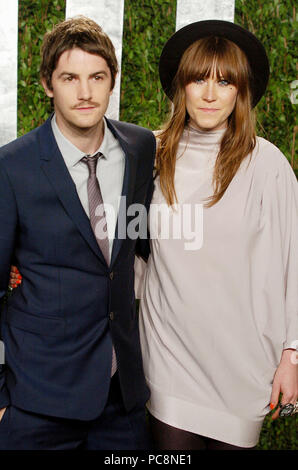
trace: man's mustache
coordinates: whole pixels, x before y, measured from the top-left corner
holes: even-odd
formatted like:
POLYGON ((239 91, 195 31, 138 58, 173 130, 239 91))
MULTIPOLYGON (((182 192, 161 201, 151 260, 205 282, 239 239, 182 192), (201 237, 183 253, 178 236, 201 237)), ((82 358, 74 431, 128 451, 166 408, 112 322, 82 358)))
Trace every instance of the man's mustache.
POLYGON ((99 103, 95 102, 88 102, 84 103, 80 103, 73 106, 72 109, 76 109, 86 107, 98 107, 99 105, 99 103))

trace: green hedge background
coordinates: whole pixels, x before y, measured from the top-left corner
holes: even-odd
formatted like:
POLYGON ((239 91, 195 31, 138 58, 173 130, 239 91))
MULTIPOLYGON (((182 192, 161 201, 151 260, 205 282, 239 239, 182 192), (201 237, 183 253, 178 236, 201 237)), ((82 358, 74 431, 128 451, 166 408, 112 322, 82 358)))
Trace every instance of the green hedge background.
MULTIPOLYGON (((296 78, 294 31, 297 26, 297 18, 294 0, 235 0, 235 22, 249 29, 256 34, 263 43, 268 53, 271 66, 271 77, 267 92, 258 105, 258 134, 263 136, 279 147, 289 160, 298 175, 298 162, 295 156, 297 126, 295 122, 295 106, 289 99, 290 85, 296 78)), ((151 129, 158 129, 164 121, 169 111, 169 103, 162 91, 158 77, 158 59, 164 44, 175 30, 176 0, 125 0, 120 119, 138 124, 151 129)), ((51 106, 39 82, 40 46, 44 33, 65 17, 65 0, 19 0, 19 45, 18 68, 18 136, 22 135, 43 122, 51 111, 51 106)), ((272 421, 270 415, 265 418, 258 449, 274 450, 298 449, 298 439, 297 434, 298 416, 272 421)))

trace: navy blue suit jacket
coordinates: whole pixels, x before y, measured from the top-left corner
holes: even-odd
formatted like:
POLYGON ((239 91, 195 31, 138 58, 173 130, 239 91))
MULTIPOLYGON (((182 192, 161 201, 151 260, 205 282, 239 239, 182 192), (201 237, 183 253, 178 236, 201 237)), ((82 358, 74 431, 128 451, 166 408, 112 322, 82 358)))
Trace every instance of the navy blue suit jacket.
MULTIPOLYGON (((104 408, 109 390, 112 350, 112 339, 116 351, 120 382, 126 410, 143 405, 149 397, 149 391, 144 381, 134 294, 134 258, 137 239, 114 239, 111 263, 108 267, 95 239, 89 220, 81 204, 74 184, 58 148, 48 119, 43 125, 0 149, 0 299, 4 296, 8 285, 10 266, 14 260, 23 277, 22 284, 15 290, 1 309, 1 338, 5 345, 5 362, 0 371, 0 409, 10 403, 26 410, 54 416, 87 420, 97 417, 104 408)), ((125 170, 122 195, 126 196, 127 207, 133 203, 149 204, 153 186, 152 178, 156 139, 150 131, 135 125, 107 120, 109 127, 125 152, 125 170)), ((126 215, 126 225, 131 220, 126 215)))

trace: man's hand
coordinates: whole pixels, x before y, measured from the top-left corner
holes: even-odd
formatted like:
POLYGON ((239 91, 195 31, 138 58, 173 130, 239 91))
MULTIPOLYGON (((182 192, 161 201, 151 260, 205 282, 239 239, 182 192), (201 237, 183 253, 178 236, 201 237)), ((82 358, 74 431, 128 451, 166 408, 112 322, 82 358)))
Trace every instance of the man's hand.
POLYGON ((0 409, 0 423, 1 421, 3 416, 6 410, 6 406, 5 408, 0 409))

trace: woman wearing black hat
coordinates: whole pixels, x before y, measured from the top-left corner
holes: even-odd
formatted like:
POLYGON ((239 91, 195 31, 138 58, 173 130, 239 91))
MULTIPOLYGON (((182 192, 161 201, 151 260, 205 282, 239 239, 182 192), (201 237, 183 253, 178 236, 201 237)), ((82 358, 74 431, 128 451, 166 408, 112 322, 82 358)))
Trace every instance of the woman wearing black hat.
POLYGON ((150 212, 151 251, 142 287, 140 329, 145 372, 152 393, 148 405, 156 447, 163 449, 245 449, 256 446, 264 417, 278 402, 280 391, 284 408, 278 407, 274 417, 282 410, 284 414, 297 411, 298 377, 295 349, 298 343, 297 296, 298 223, 297 219, 298 201, 297 181, 287 160, 276 147, 264 139, 256 137, 253 109, 265 91, 269 75, 268 60, 263 46, 251 33, 232 23, 217 21, 205 21, 192 24, 175 33, 165 46, 160 59, 160 75, 163 88, 174 104, 172 116, 158 136, 155 189, 150 212), (161 236, 166 224, 168 236, 161 236), (184 230, 192 220, 192 229, 184 230))

